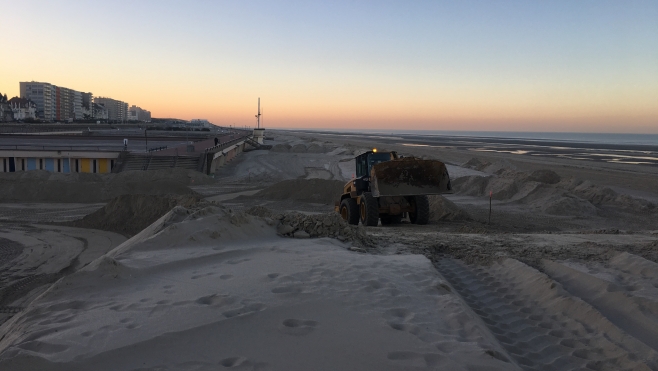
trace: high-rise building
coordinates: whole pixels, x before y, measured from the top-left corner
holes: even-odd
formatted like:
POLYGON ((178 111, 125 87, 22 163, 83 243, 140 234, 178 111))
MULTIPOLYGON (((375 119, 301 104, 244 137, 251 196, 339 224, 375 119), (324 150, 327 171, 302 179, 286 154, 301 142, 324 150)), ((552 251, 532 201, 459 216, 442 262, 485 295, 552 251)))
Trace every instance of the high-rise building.
POLYGON ((97 104, 103 104, 107 110, 109 121, 123 122, 127 121, 128 104, 122 101, 104 97, 95 97, 93 101, 97 104))
POLYGON ((20 82, 20 96, 34 102, 37 108, 37 117, 47 121, 64 121, 85 119, 85 112, 91 113, 91 107, 90 104, 86 112, 83 105, 85 97, 89 103, 92 98, 92 93, 84 93, 75 90, 57 86, 49 83, 37 82, 20 82))
POLYGON ((108 112, 104 105, 102 104, 96 103, 92 103, 92 117, 97 120, 108 120, 108 112))
POLYGON ((151 112, 143 109, 134 105, 129 108, 127 118, 128 121, 133 121, 150 122, 151 120, 151 112))
POLYGON ((31 81, 33 82, 20 82, 20 97, 28 99, 35 103, 36 107, 36 113, 38 118, 48 121, 54 121, 56 118, 57 93, 56 92, 57 87, 49 83, 37 82, 31 81))
POLYGON ((92 105, 93 103, 93 94, 91 93, 81 93, 82 107, 81 112, 82 110, 82 118, 85 119, 94 118, 92 105))

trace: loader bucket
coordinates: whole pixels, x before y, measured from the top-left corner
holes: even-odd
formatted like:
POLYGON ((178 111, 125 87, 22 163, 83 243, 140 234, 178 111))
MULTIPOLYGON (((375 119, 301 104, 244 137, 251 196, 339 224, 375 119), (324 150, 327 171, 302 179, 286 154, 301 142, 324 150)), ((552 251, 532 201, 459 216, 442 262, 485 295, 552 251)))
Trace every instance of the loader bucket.
POLYGON ((451 191, 450 180, 445 164, 439 161, 433 160, 421 160, 413 158, 403 158, 379 163, 372 166, 371 175, 371 186, 372 192, 374 197, 389 196, 397 196, 430 195, 448 193, 451 191))

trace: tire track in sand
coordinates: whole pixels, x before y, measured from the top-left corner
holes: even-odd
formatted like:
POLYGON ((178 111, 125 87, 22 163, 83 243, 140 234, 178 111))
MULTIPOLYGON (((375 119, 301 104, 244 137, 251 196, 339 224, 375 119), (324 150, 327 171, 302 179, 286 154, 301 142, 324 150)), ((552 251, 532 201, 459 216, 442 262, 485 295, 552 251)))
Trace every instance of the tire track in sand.
POLYGON ((472 310, 482 319, 499 342, 524 370, 649 370, 658 368, 658 354, 619 329, 588 304, 570 295, 557 283, 538 271, 514 259, 507 259, 490 267, 474 267, 453 259, 441 259, 436 264, 439 271, 460 295, 472 310))

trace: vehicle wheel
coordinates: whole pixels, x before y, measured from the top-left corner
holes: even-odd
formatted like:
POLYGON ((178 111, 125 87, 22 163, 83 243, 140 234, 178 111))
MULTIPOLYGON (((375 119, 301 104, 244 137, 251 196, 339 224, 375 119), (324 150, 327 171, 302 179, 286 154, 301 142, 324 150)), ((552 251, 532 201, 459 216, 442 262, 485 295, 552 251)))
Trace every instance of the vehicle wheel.
POLYGON ((371 192, 364 192, 361 197, 360 212, 360 219, 362 224, 366 226, 377 226, 379 219, 379 209, 378 200, 372 196, 371 192))
POLYGON ((384 214, 379 216, 382 224, 383 225, 397 224, 401 223, 402 218, 402 214, 394 215, 384 214))
POLYGON ((359 209, 355 199, 351 198, 346 198, 341 202, 340 213, 342 218, 350 224, 354 225, 358 225, 359 221, 359 209))
POLYGON ((413 196, 409 197, 409 201, 414 210, 413 212, 409 212, 409 218, 411 223, 422 225, 429 223, 429 200, 427 196, 413 196))

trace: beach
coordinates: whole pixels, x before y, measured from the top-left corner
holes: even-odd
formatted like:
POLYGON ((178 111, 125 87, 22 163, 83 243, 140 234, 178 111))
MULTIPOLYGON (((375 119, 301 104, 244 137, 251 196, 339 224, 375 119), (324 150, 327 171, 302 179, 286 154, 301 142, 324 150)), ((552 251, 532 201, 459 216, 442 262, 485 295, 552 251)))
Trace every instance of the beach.
POLYGON ((209 177, 193 171, 166 170, 121 173, 86 179, 37 172, 20 176, 0 174, 3 202, 0 206, 0 264, 4 273, 0 278, 0 370, 220 370, 647 370, 658 369, 658 169, 654 160, 623 162, 623 156, 654 158, 655 148, 632 144, 622 148, 600 143, 583 144, 492 139, 268 130, 265 142, 271 149, 254 149, 240 155, 209 177), (401 224, 371 227, 347 225, 334 210, 334 202, 354 173, 354 156, 373 148, 445 163, 451 179, 452 193, 431 197, 429 225, 401 224), (70 194, 48 192, 49 187, 70 187, 70 194))

